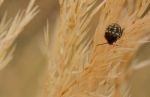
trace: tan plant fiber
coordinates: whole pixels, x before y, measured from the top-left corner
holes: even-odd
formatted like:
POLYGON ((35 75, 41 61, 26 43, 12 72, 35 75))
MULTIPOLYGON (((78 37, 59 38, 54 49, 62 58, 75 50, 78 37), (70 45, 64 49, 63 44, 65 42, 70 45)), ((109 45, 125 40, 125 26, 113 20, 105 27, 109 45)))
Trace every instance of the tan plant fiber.
POLYGON ((60 17, 56 24, 58 24, 55 29, 55 33, 52 40, 54 40, 49 45, 48 33, 48 29, 46 30, 45 39, 47 48, 48 64, 45 89, 45 97, 131 97, 130 88, 128 85, 128 77, 131 72, 130 71, 136 70, 145 66, 149 65, 149 61, 141 63, 138 65, 129 69, 126 68, 129 62, 139 47, 144 43, 150 41, 145 41, 149 38, 150 26, 150 15, 149 8, 150 0, 102 0, 104 1, 96 0, 59 0, 60 6, 60 17), (123 36, 113 45, 105 44, 106 45, 95 46, 101 43, 106 43, 106 39, 104 37, 106 27, 113 23, 118 23, 123 29, 124 27, 123 36), (119 46, 114 45, 116 44, 119 46))
MULTIPOLYGON (((0 44, 0 70, 2 70, 8 63, 12 58, 13 56, 13 52, 15 47, 13 43, 14 43, 14 42, 17 37, 28 23, 33 19, 38 12, 39 10, 38 11, 38 6, 34 6, 35 0, 30 0, 30 4, 29 2, 27 9, 22 11, 19 11, 15 17, 16 18, 7 20, 7 14, 4 14, 3 18, 1 19, 0 26, 1 30, 0 28, 0 41, 1 39, 0 44)), ((3 1, 4 0, 0 0, 0 6, 3 1)))

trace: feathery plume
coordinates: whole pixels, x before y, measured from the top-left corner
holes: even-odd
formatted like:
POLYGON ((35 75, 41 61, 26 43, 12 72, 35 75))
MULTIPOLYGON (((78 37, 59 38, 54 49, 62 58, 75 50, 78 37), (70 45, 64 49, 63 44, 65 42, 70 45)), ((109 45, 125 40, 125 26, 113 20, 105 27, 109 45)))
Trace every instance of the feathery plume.
MULTIPOLYGON (((34 17, 39 11, 38 8, 38 6, 34 6, 35 0, 30 0, 30 2, 26 10, 24 11, 19 11, 13 20, 12 19, 8 20, 6 19, 7 17, 6 13, 3 17, 1 22, 0 23, 0 28, 1 26, 0 33, 0 40, 1 38, 0 45, 0 70, 2 70, 8 63, 12 58, 13 54, 12 56, 15 46, 13 46, 13 44, 18 35, 19 35, 24 28, 34 17), (10 50, 11 49, 13 50, 10 50)), ((0 0, 2 1, 4 0, 0 0)))
MULTIPOLYGON (((135 53, 140 46, 142 45, 141 41, 146 41, 149 37, 150 18, 150 14, 148 8, 150 0, 104 0, 101 2, 98 0, 59 0, 60 6, 60 17, 57 23, 55 34, 53 38, 53 43, 49 45, 48 58, 48 67, 47 78, 46 93, 47 97, 130 97, 130 91, 127 78, 128 74, 126 67, 129 61, 135 53), (107 44, 98 46, 95 46, 100 43, 106 43, 106 40, 104 36, 106 28, 113 23, 117 23, 124 29, 122 37, 115 43, 119 46, 107 44), (93 26, 91 25, 96 24, 93 26)), ((141 68, 139 67, 134 67, 134 69, 141 68)))

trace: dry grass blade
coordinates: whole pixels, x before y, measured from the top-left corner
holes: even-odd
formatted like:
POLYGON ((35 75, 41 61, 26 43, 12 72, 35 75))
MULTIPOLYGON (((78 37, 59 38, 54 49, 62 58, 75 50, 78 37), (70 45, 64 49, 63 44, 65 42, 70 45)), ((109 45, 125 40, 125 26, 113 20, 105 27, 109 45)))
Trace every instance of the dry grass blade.
POLYGON ((40 10, 36 9, 39 7, 35 6, 34 8, 34 4, 35 0, 31 0, 27 8, 26 12, 20 11, 18 12, 16 16, 13 20, 9 20, 7 21, 6 19, 6 15, 4 15, 4 16, 0 24, 0 25, 2 29, 0 31, 1 36, 0 34, 1 39, 0 37, 1 40, 0 45, 1 45, 0 50, 0 57, 1 63, 2 63, 4 64, 0 64, 0 70, 2 70, 7 64, 5 63, 8 63, 12 57, 12 51, 13 51, 12 49, 9 53, 10 48, 13 46, 14 41, 24 28, 34 17, 38 12, 40 10))
POLYGON ((137 70, 148 67, 149 65, 150 67, 150 61, 148 60, 138 63, 136 62, 132 62, 135 64, 132 64, 131 70, 134 70, 132 72, 135 70, 137 70))
POLYGON ((1 5, 4 1, 5 0, 0 0, 0 7, 1 5))

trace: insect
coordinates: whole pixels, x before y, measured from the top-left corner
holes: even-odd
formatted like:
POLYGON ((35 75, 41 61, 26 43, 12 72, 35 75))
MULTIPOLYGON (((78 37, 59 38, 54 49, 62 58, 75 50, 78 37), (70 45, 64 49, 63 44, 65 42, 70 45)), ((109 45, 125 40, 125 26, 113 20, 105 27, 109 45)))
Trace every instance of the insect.
POLYGON ((115 42, 120 38, 121 38, 121 37, 123 33, 124 28, 123 30, 120 25, 116 23, 113 23, 107 27, 105 31, 105 35, 104 36, 107 41, 107 43, 99 44, 97 45, 110 44, 111 45, 115 42))

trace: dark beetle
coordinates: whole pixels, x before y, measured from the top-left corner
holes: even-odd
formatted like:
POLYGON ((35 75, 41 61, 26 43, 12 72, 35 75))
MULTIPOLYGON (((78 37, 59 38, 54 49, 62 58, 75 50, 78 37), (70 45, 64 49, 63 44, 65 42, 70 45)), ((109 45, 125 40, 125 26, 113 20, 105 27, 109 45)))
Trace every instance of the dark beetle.
POLYGON ((122 36, 123 30, 120 25, 116 23, 113 23, 107 27, 105 33, 105 38, 107 41, 107 43, 111 45, 115 42, 122 36))

